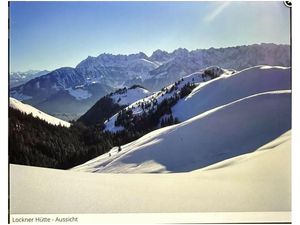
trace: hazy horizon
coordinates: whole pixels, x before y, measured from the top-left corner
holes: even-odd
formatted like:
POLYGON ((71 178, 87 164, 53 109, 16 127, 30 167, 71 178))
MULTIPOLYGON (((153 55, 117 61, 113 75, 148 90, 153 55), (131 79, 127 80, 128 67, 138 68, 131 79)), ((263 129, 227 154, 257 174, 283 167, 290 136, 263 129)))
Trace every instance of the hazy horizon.
MULTIPOLYGON (((139 51, 141 52, 136 52, 125 54, 116 54, 108 52, 104 52, 100 53, 97 55, 89 55, 84 58, 83 58, 73 66, 62 66, 65 67, 70 67, 75 68, 80 62, 89 57, 97 57, 104 54, 113 55, 128 55, 133 54, 144 53, 147 57, 151 57, 151 56, 156 50, 160 50, 168 52, 169 54, 181 48, 182 49, 187 49, 188 51, 207 50, 212 48, 216 49, 227 48, 231 48, 243 46, 257 45, 266 44, 286 45, 290 45, 291 44, 276 43, 251 43, 253 44, 241 45, 230 46, 218 47, 213 47, 205 48, 189 49, 184 47, 180 47, 175 49, 171 51, 167 51, 163 49, 158 49, 154 50, 151 54, 146 54, 145 52, 139 51)), ((16 73, 31 72, 33 71, 36 72, 48 70, 46 71, 52 71, 63 67, 58 67, 51 70, 47 69, 34 69, 36 68, 20 71, 10 71, 10 73, 16 73)))

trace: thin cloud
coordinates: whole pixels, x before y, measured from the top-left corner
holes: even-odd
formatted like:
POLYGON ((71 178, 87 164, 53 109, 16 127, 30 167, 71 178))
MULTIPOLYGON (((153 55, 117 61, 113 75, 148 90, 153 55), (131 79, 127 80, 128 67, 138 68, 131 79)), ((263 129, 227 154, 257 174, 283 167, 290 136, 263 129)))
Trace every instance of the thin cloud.
POLYGON ((231 2, 224 2, 216 8, 205 17, 204 20, 206 22, 210 22, 214 20, 218 15, 222 13, 223 10, 227 7, 228 7, 231 2))

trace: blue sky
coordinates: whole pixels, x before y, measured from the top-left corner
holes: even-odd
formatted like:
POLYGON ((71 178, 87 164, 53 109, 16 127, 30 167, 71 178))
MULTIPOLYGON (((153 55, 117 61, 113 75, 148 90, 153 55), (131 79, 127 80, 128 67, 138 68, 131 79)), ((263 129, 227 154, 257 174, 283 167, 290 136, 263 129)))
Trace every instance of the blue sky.
POLYGON ((143 52, 150 56, 155 49, 162 49, 170 52, 177 48, 182 47, 190 50, 214 47, 222 47, 258 43, 274 43, 289 44, 290 32, 289 9, 284 6, 281 0, 277 2, 10 2, 10 71, 25 71, 31 69, 46 69, 51 70, 65 66, 75 67, 79 62, 89 56, 96 56, 102 53, 125 54, 143 52))

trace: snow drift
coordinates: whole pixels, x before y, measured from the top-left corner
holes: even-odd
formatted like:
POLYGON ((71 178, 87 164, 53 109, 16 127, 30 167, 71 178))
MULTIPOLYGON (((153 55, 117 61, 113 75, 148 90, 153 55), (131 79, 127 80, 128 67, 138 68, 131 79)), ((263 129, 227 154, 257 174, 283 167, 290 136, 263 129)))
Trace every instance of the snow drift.
POLYGON ((11 97, 9 98, 10 102, 9 106, 22 112, 26 114, 32 114, 33 116, 45 121, 49 123, 50 124, 58 126, 59 125, 67 127, 70 127, 70 123, 67 122, 54 117, 43 112, 27 104, 25 104, 11 97))

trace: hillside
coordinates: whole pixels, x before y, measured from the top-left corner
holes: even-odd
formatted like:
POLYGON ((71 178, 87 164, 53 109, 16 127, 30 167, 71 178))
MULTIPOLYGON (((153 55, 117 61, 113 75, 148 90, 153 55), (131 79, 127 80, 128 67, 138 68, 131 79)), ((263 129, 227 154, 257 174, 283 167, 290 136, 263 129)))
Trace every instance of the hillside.
MULTIPOLYGON (((215 212, 263 212, 259 220, 261 222, 280 221, 285 222, 290 221, 291 201, 291 132, 289 131, 263 146, 254 152, 226 160, 206 168, 188 173, 156 174, 118 174, 84 173, 15 165, 10 165, 10 196, 11 213, 21 214, 32 213, 38 214, 63 213, 139 213, 215 212), (278 217, 276 213, 284 212, 283 217, 278 217), (273 212, 271 216, 265 212, 273 212)), ((233 215, 236 222, 245 221, 245 213, 233 215)), ((215 213, 212 214, 209 221, 218 221, 215 213)), ((156 216, 150 215, 154 224, 159 220, 156 216)), ((248 221, 252 221, 254 217, 247 215, 248 221)), ((126 218, 132 218, 131 214, 126 218)), ((200 218, 196 217, 198 223, 200 218)))
POLYGON ((141 122, 139 118, 143 117, 142 121, 145 121, 145 117, 152 117, 153 113, 156 117, 156 120, 154 128, 158 128, 167 125, 173 125, 175 121, 180 122, 184 121, 206 111, 248 96, 264 92, 279 90, 291 90, 291 85, 290 68, 274 66, 254 66, 241 71, 226 70, 218 67, 211 67, 189 75, 168 86, 148 97, 134 103, 124 109, 122 113, 117 113, 105 122, 106 130, 113 132, 121 131, 125 129, 130 130, 132 126, 128 126, 133 122, 135 126, 132 129, 137 129, 141 122), (126 120, 122 119, 121 115, 127 114, 126 120), (173 121, 169 122, 170 118, 173 121), (156 113, 158 111, 161 113, 156 113))
POLYGON ((120 151, 115 147, 109 152, 80 166, 73 168, 77 171, 98 172, 129 173, 155 173, 178 172, 186 172, 205 167, 223 160, 254 151, 263 145, 275 139, 279 136, 288 131, 291 127, 291 93, 288 91, 279 91, 267 92, 250 96, 219 107, 201 114, 179 124, 154 131, 133 142, 123 146, 120 151))
POLYGON ((254 66, 256 67, 251 67, 228 76, 222 76, 212 81, 213 82, 204 83, 195 88, 190 95, 180 101, 172 108, 173 116, 177 117, 181 121, 191 118, 206 111, 251 95, 270 91, 283 90, 291 90, 291 68, 274 66, 254 66))
POLYGON ((140 99, 146 97, 151 94, 150 92, 141 86, 133 86, 130 88, 126 88, 120 89, 103 97, 99 100, 83 115, 77 120, 87 125, 103 124, 103 122, 125 107, 131 104, 140 99))
POLYGON ((10 101, 9 106, 22 112, 26 114, 33 114, 31 115, 45 121, 50 124, 58 126, 58 125, 68 127, 70 127, 70 123, 64 121, 47 114, 27 104, 25 104, 11 97, 10 96, 9 103, 10 101))

